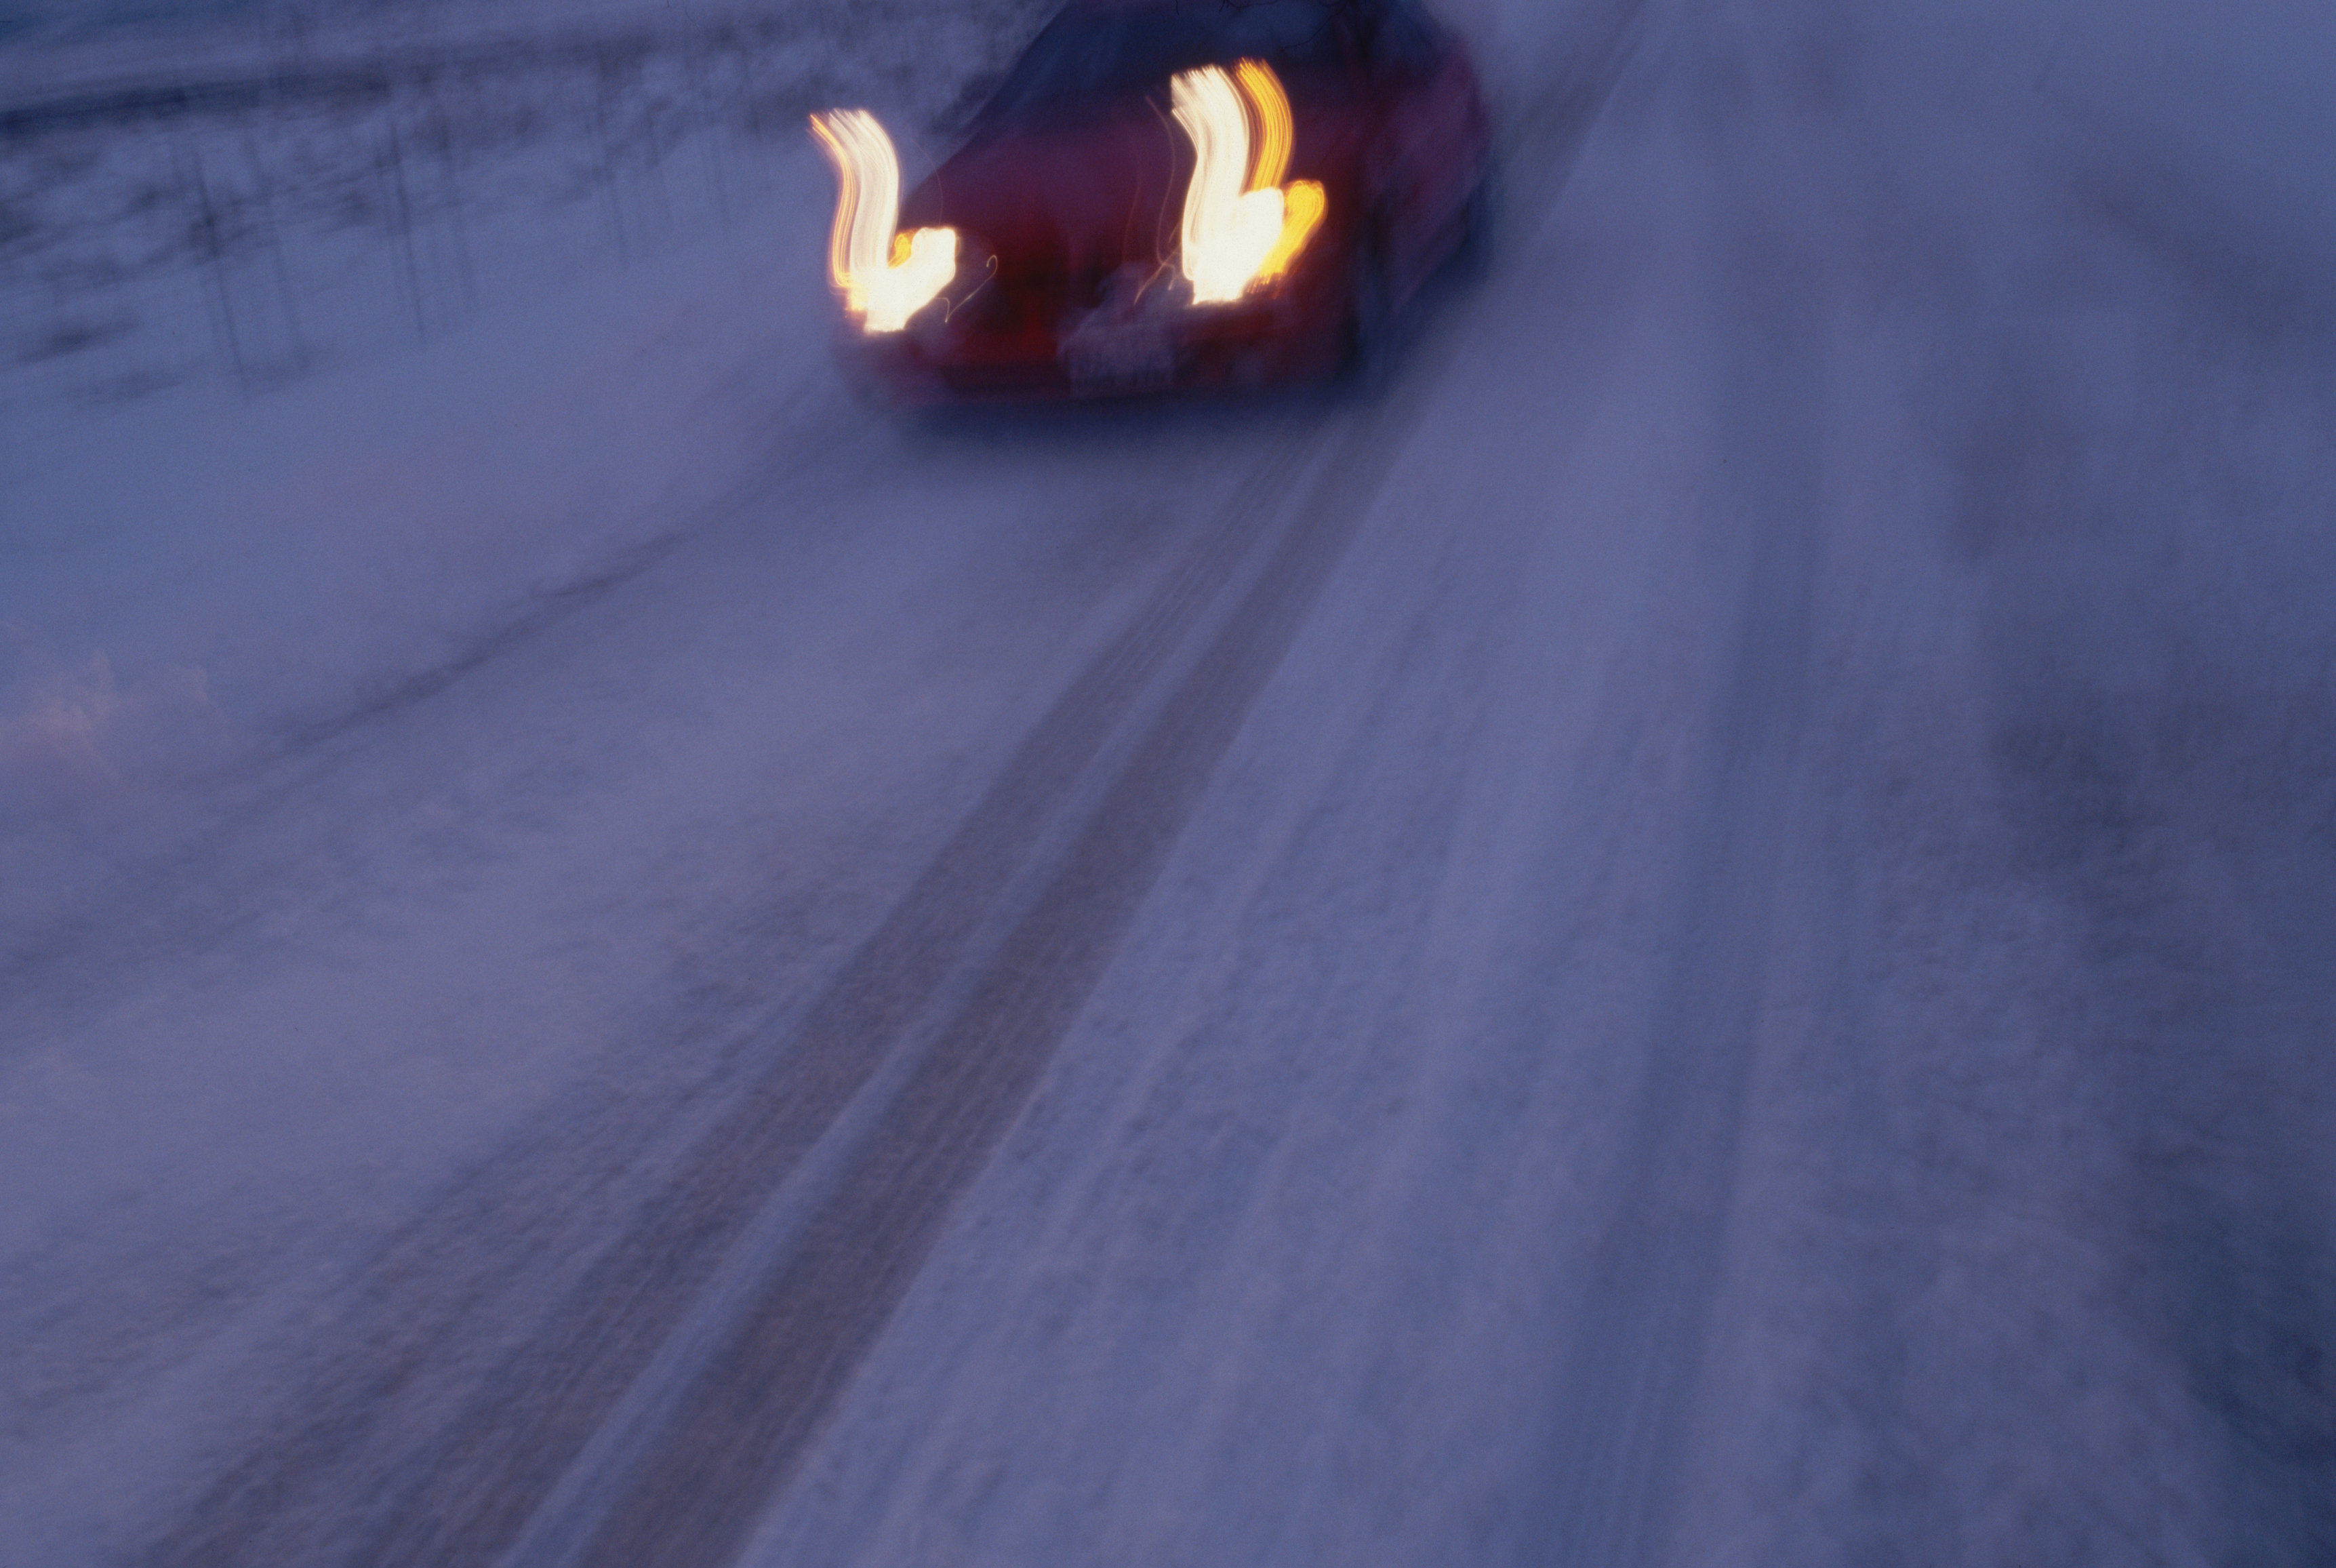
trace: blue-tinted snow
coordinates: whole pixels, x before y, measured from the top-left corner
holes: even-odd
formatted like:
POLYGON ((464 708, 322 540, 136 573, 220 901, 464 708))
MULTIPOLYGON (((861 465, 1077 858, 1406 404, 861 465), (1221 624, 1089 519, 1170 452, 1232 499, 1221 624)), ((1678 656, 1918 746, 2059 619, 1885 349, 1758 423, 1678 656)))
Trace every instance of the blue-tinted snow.
MULTIPOLYGON (((0 1559, 130 1562, 311 1397, 366 1267, 483 1168, 554 1257, 586 1255, 720 1106, 722 1088, 900 898, 1068 682, 1253 484, 1301 507, 1341 456, 1382 466, 1335 570, 1218 766, 1061 1052, 754 1538, 752 1562, 2319 1563, 2335 1547, 2331 998, 2336 998, 2336 624, 2324 7, 2151 7, 1650 5, 1579 161, 1536 168, 1577 99, 1552 100, 1602 13, 1467 5, 1514 146, 1500 260, 1480 290, 1441 306, 1387 402, 941 433, 869 420, 825 369, 822 170, 804 147, 718 128, 620 176, 580 130, 411 229, 411 262, 366 237, 297 236, 282 287, 263 248, 146 278, 136 331, 16 355, 0 439, 0 1559), (562 204, 535 173, 566 149, 605 176, 562 204), (238 373, 219 320, 239 305, 254 350, 238 373)), ((522 1289, 401 1396, 381 1452, 426 1467, 433 1432, 535 1308, 522 1289)), ((926 63, 903 96, 939 114, 953 80, 898 19, 863 46, 926 63)), ((577 1474, 614 1463, 687 1346, 657 1365, 577 1474)))

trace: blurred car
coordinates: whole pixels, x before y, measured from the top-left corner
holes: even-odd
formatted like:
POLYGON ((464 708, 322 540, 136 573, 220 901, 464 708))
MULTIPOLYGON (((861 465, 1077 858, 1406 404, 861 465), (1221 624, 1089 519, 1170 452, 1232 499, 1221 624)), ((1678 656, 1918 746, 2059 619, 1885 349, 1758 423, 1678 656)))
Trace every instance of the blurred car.
POLYGON ((855 111, 813 118, 840 180, 830 270, 845 310, 840 355, 854 380, 891 400, 916 403, 974 396, 1104 396, 1331 376, 1371 363, 1405 302, 1447 261, 1480 241, 1488 199, 1489 122, 1473 65, 1455 34, 1404 0, 1070 0, 1003 78, 952 157, 900 200, 897 161, 880 125, 855 111))

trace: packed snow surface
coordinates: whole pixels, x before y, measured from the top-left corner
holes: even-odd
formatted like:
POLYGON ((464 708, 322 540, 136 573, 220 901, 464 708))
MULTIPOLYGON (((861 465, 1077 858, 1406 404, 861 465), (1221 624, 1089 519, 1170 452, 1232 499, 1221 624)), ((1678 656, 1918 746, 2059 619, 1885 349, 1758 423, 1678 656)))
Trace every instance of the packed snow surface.
POLYGON ((909 422, 856 404, 828 365, 827 182, 802 112, 864 102, 928 168, 978 83, 1038 23, 1037 6, 223 6, 153 20, 63 1, 5 14, 0 211, 0 1563, 2328 1563, 2336 1547, 2336 343, 2327 8, 1683 0, 1457 3, 1501 116, 1503 212, 1487 271, 1424 299, 1385 388, 1208 405, 909 422), (170 80, 228 84, 207 109, 135 108, 170 80))

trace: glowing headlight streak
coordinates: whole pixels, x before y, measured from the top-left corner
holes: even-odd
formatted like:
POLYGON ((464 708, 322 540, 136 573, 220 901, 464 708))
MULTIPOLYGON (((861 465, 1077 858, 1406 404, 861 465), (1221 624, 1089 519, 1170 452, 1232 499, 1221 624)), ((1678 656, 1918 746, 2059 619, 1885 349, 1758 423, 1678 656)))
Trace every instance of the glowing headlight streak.
POLYGON ((830 240, 830 276, 848 311, 871 335, 900 331, 916 312, 938 297, 956 274, 959 238, 952 228, 924 228, 907 234, 897 229, 900 180, 899 161, 891 141, 873 116, 863 111, 845 110, 811 116, 811 128, 837 173, 840 193, 830 240))
POLYGON ((1180 73, 1172 80, 1173 113, 1194 146, 1195 164, 1183 213, 1181 264, 1196 304, 1227 303, 1282 274, 1321 221, 1327 204, 1321 185, 1309 180, 1281 186, 1294 135, 1289 99, 1270 68, 1260 61, 1243 60, 1230 73, 1216 65, 1180 73))

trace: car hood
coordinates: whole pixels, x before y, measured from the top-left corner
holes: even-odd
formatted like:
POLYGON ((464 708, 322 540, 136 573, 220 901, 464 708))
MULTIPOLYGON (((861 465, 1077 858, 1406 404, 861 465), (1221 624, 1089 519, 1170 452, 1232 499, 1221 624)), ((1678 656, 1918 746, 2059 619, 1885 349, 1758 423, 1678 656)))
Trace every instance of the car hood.
POLYGON ((909 197, 901 211, 903 228, 947 223, 966 235, 968 245, 998 256, 1001 281, 1096 279, 1130 262, 1156 262, 1173 256, 1192 154, 1173 122, 1141 100, 1067 122, 979 132, 909 197))

